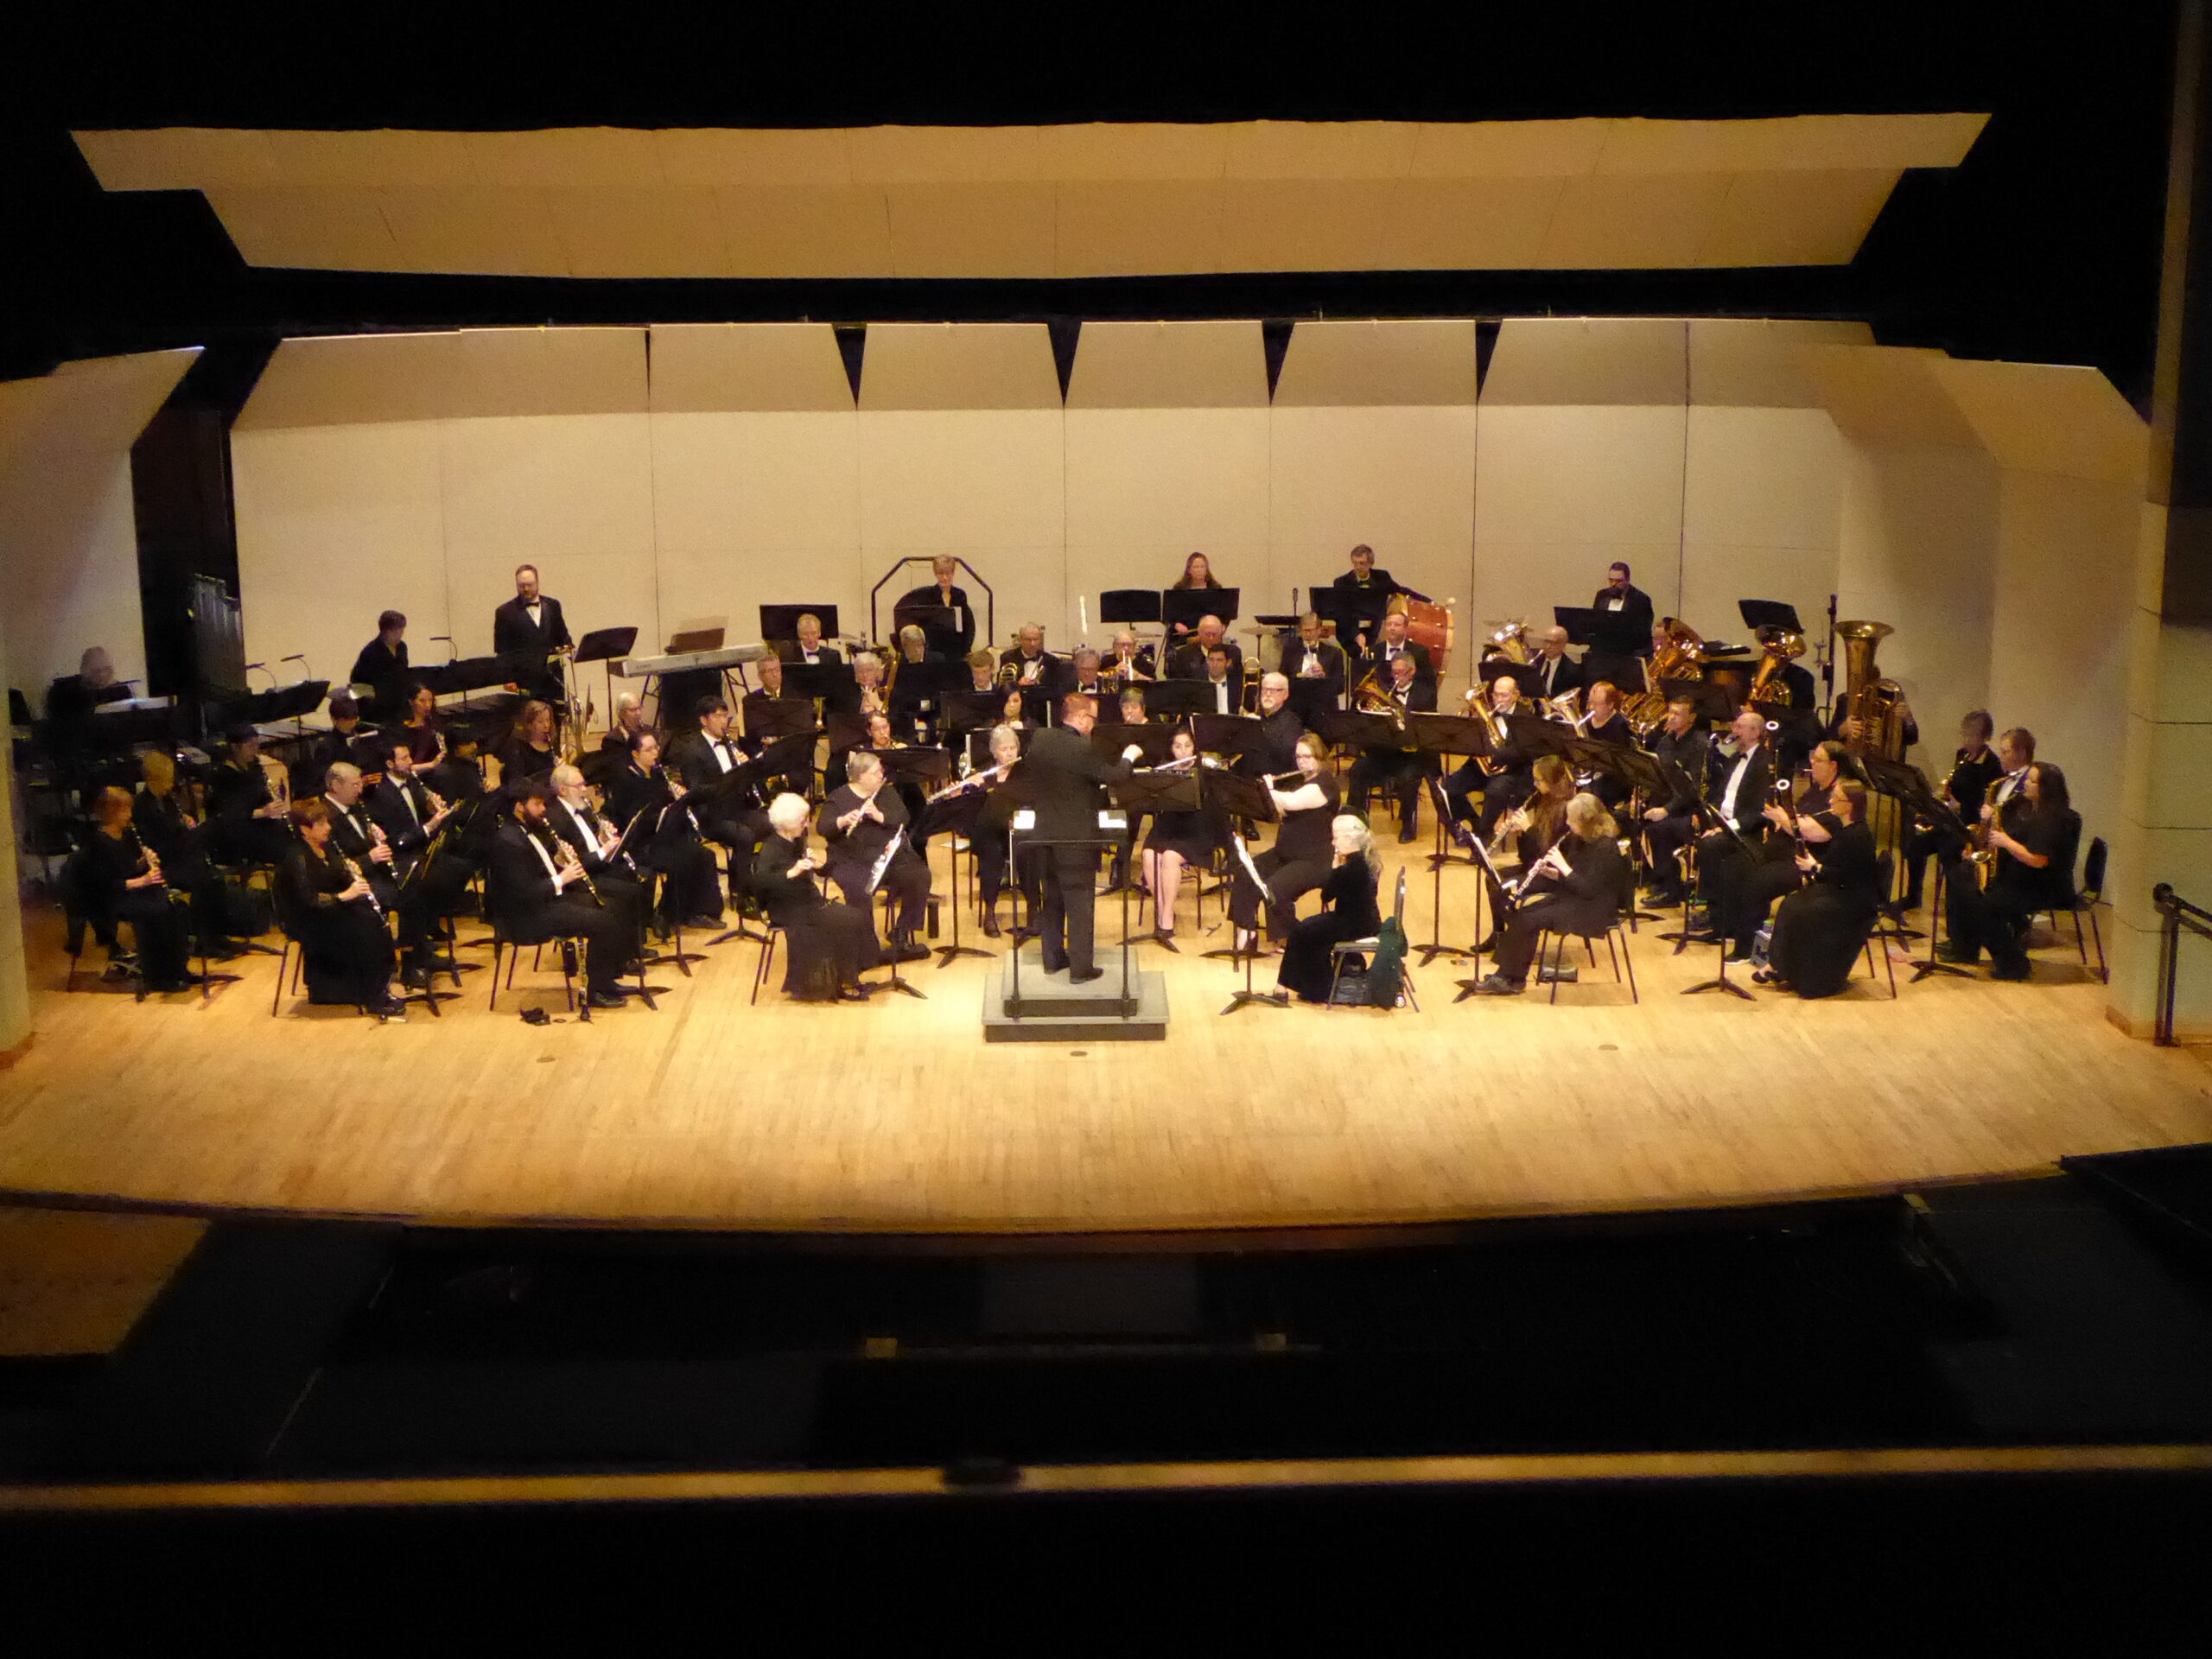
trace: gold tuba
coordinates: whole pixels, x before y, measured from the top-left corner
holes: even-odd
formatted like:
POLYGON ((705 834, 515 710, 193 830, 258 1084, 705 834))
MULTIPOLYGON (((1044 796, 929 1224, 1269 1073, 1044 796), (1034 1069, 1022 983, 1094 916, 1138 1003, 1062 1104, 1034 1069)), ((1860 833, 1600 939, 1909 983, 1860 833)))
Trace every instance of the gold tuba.
POLYGON ((1878 640, 1895 631, 1890 624, 1855 620, 1837 624, 1836 633, 1845 643, 1847 716, 1859 721, 1859 735, 1847 740, 1847 747, 1853 754, 1874 753, 1892 760, 1902 760, 1905 747, 1904 721, 1896 710, 1904 699, 1902 689, 1895 681, 1877 677, 1875 659, 1878 640))

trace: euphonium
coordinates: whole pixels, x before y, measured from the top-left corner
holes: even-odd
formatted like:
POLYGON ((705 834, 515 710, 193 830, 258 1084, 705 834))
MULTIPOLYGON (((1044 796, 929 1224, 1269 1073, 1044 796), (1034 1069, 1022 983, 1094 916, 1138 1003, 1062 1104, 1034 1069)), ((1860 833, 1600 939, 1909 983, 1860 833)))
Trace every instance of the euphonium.
POLYGON ((1902 688, 1894 681, 1877 677, 1874 658, 1879 639, 1895 631, 1886 623, 1856 620, 1839 623, 1835 632, 1846 643, 1847 715, 1859 721, 1859 734, 1847 741, 1853 754, 1875 753, 1891 760, 1901 760, 1906 748, 1904 721, 1896 710, 1903 699, 1902 688))
POLYGON ((1803 655, 1808 646, 1801 632, 1784 632, 1771 642, 1764 655, 1745 701, 1760 705, 1788 704, 1789 696, 1786 683, 1780 677, 1780 670, 1785 661, 1792 661, 1803 655))

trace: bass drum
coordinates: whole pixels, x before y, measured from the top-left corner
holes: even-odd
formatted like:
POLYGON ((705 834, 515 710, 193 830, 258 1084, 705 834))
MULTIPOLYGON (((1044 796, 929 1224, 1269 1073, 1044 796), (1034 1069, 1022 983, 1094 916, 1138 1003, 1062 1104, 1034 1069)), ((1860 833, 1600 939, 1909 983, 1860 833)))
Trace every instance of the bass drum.
POLYGON ((1430 654, 1436 677, 1440 679, 1448 673, 1454 632, 1452 615, 1447 605, 1408 598, 1406 601, 1408 639, 1423 645, 1430 654))

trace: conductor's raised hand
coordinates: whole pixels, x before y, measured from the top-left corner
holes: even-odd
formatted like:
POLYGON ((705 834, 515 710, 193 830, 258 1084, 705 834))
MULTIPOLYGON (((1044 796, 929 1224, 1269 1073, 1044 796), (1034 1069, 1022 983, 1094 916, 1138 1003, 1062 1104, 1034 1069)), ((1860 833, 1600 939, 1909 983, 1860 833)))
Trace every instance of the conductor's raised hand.
POLYGON ((1141 759, 1143 753, 1141 746, 1133 743, 1126 746, 1122 753, 1122 759, 1126 761, 1134 762, 1141 759))

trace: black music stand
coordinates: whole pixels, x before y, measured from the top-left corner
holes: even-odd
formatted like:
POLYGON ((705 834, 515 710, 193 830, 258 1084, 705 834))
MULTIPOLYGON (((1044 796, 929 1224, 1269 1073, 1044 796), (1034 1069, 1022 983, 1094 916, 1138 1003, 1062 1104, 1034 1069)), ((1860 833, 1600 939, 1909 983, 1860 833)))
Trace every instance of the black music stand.
POLYGON ((1142 751, 1141 764, 1155 766, 1165 762, 1172 753, 1175 727, 1148 722, 1142 725, 1095 723, 1089 743, 1093 751, 1109 760, 1119 760, 1125 749, 1134 744, 1142 751))
MULTIPOLYGON (((1726 934, 1718 931, 1717 918, 1708 917, 1708 925, 1715 927, 1719 963, 1716 977, 1686 987, 1681 995, 1694 995, 1713 989, 1748 1001, 1752 1000, 1751 992, 1728 978, 1726 972, 1730 944, 1726 934)), ((1751 845, 1720 812, 1719 807, 1700 798, 1695 803, 1697 817, 1726 834, 1745 855, 1751 855, 1751 845)), ((1680 955, 1690 942, 1688 918, 1690 898, 1686 892, 1682 933, 1677 938, 1675 954, 1680 955)))
POLYGON ((850 662, 810 664, 786 663, 784 671, 785 698, 821 702, 827 711, 846 713, 857 711, 860 702, 859 689, 850 662))
MULTIPOLYGON (((1417 948, 1421 952, 1421 965, 1427 968, 1439 955, 1471 960, 1476 954, 1471 949, 1450 945, 1441 940, 1441 890, 1443 869, 1449 864, 1471 865, 1478 862, 1472 830, 1452 818, 1441 777, 1433 775, 1427 780, 1437 821, 1437 850, 1429 857, 1432 871, 1432 939, 1417 948), (1470 849, 1465 859, 1453 857, 1449 848, 1455 842, 1470 849)), ((1482 889, 1478 887, 1474 938, 1480 938, 1482 889)))
MULTIPOLYGON (((1161 678, 1145 686, 1147 720, 1154 721, 1184 719, 1216 712, 1216 698, 1211 684, 1207 681, 1161 678)), ((1236 689, 1241 698, 1241 686, 1236 689)))
POLYGON ((612 724, 613 706, 611 686, 612 662, 628 658, 633 650, 639 629, 632 626, 598 629, 587 633, 575 648, 570 661, 580 667, 596 661, 604 664, 603 677, 607 699, 608 719, 612 724))
MULTIPOLYGON (((1233 820, 1241 819, 1255 823, 1281 821, 1268 788, 1257 779, 1247 778, 1225 768, 1199 768, 1202 810, 1211 810, 1218 822, 1229 823, 1227 842, 1234 856, 1249 865, 1250 860, 1233 820)), ((1204 951, 1208 958, 1235 960, 1244 953, 1236 950, 1234 925, 1230 949, 1204 951)), ((1234 873, 1227 884, 1233 888, 1234 873)))
MULTIPOLYGON (((912 712, 926 722, 931 740, 941 741, 947 734, 946 711, 950 697, 969 685, 969 671, 964 660, 938 659, 920 662, 901 661, 894 665, 899 703, 912 703, 912 712), (913 687, 920 690, 919 698, 911 697, 913 687)), ((885 693, 887 709, 893 703, 893 693, 885 693)))
POLYGON ((1366 647, 1360 642, 1363 634, 1370 645, 1378 634, 1381 620, 1393 595, 1376 589, 1336 589, 1332 583, 1322 583, 1309 588, 1308 607, 1326 624, 1333 624, 1335 640, 1350 658, 1364 654, 1366 647))
MULTIPOLYGON (((894 937, 890 938, 887 954, 891 978, 878 988, 903 995, 917 1000, 927 1000, 926 993, 906 982, 901 974, 898 941, 894 937)), ((903 826, 892 838, 879 869, 873 872, 864 896, 873 931, 873 906, 883 874, 887 874, 906 837, 906 830, 903 826)), ((889 932, 889 914, 887 910, 887 936, 889 932)))
MULTIPOLYGON (((1915 816, 1926 818, 1934 829, 1955 836, 1963 844, 1971 845, 1971 827, 1962 815, 1937 796, 1918 768, 1870 753, 1856 758, 1873 792, 1899 802, 1908 826, 1915 816)), ((1936 952, 1945 915, 1946 863, 1938 857, 1927 930, 1928 956, 1914 964, 1912 983, 1936 975, 1974 977, 1965 966, 1942 961, 1936 952)))
POLYGON ((1791 605, 1785 602, 1764 600, 1739 599, 1738 604, 1739 616, 1756 639, 1763 628, 1775 628, 1802 634, 1802 629, 1798 614, 1791 605))
POLYGON ((1209 615, 1218 618, 1226 626, 1238 620, 1241 589, 1230 588, 1162 590, 1160 596, 1166 644, 1169 648, 1194 638, 1199 620, 1209 615))
POLYGON ((801 615, 810 614, 817 618, 824 640, 835 640, 840 634, 838 609, 835 604, 764 604, 760 607, 760 638, 765 642, 797 640, 797 623, 801 615))
POLYGON ((893 617, 894 644, 897 633, 908 625, 920 627, 924 632, 926 649, 938 652, 947 661, 960 659, 964 671, 964 663, 959 648, 960 631, 958 609, 947 605, 933 603, 910 606, 894 605, 893 617))
POLYGON ((969 687, 946 692, 942 702, 950 730, 956 734, 988 731, 1000 723, 1006 694, 1000 690, 976 691, 969 687))
POLYGON ((1694 719, 1726 728, 1743 706, 1732 688, 1726 683, 1710 679, 1693 680, 1669 679, 1660 679, 1657 689, 1669 702, 1687 699, 1693 704, 1694 719))
MULTIPOLYGON (((1161 810, 1196 810, 1200 804, 1199 781, 1194 769, 1169 774, 1154 770, 1135 772, 1108 785, 1115 804, 1122 810, 1132 830, 1141 816, 1157 817, 1161 810)), ((1155 941, 1172 952, 1180 954, 1172 938, 1160 935, 1155 893, 1154 929, 1141 939, 1130 936, 1126 929, 1126 883, 1125 887, 1125 934, 1122 945, 1155 941)), ((1131 860, 1140 857, 1132 834, 1131 860)))
POLYGON ((991 953, 979 948, 963 945, 961 941, 961 915, 966 902, 961 889, 959 863, 962 842, 968 843, 972 872, 975 823, 988 796, 988 789, 980 787, 939 796, 925 803, 919 830, 926 837, 945 833, 954 837, 949 843, 952 916, 950 944, 935 947, 940 969, 962 956, 988 959, 991 953))
MULTIPOLYGON (((1242 952, 1234 950, 1234 925, 1232 921, 1232 948, 1227 954, 1232 961, 1241 956, 1243 963, 1243 986, 1232 991, 1230 1001, 1222 1011, 1224 1016, 1249 1006, 1288 1007, 1291 998, 1282 990, 1260 991, 1253 989, 1253 963, 1262 955, 1256 936, 1253 950, 1242 952)), ((1241 839, 1232 839, 1230 845, 1234 858, 1243 866, 1245 874, 1264 893, 1264 888, 1248 849, 1241 839)), ((1212 957, 1224 953, 1210 951, 1204 954, 1212 957)))
POLYGON ((1192 735, 1198 752, 1240 758, 1261 732, 1262 723, 1257 717, 1241 714, 1226 715, 1203 712, 1192 717, 1192 735))
POLYGON ((1406 749, 1414 747, 1408 742, 1408 728, 1389 716, 1355 710, 1325 712, 1320 733, 1333 751, 1357 748, 1406 749))

